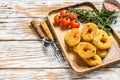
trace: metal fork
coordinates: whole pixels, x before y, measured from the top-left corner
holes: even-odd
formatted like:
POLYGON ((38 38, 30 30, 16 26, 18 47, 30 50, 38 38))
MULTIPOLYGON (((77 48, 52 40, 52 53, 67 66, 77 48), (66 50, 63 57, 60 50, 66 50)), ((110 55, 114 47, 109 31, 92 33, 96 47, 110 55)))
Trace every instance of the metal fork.
POLYGON ((49 42, 45 40, 45 37, 41 30, 37 24, 36 21, 32 20, 34 21, 31 21, 31 24, 34 29, 37 33, 45 47, 48 47, 49 46, 49 42))
MULTIPOLYGON (((52 42, 54 41, 48 41, 46 40, 44 35, 42 31, 37 24, 36 21, 32 20, 34 21, 31 21, 31 24, 32 26, 39 36, 44 46, 44 50, 46 50, 48 47, 51 48, 50 44, 54 43, 52 42)), ((61 64, 61 61, 59 59, 59 55, 57 55, 54 53, 52 53, 52 56, 55 56, 54 60, 55 58, 55 62, 57 59, 61 64)), ((56 48, 58 50, 57 52, 57 54, 59 50, 60 53, 59 49, 57 47, 57 45, 53 50, 55 51, 56 48)))
POLYGON ((62 64, 63 61, 65 61, 63 57, 59 48, 58 48, 54 38, 53 37, 52 33, 50 31, 46 22, 45 21, 41 21, 40 24, 40 26, 44 31, 48 37, 49 39, 49 41, 53 48, 55 52, 55 54, 54 54, 58 61, 62 64), (60 59, 60 57, 62 59, 62 63, 60 59), (61 55, 60 56, 60 54, 61 54, 61 55))

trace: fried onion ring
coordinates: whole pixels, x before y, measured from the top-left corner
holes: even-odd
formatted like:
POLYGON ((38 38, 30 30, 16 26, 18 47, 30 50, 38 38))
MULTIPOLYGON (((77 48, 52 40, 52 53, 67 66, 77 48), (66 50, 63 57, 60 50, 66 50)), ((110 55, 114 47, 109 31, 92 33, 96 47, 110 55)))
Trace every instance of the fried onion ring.
POLYGON ((93 38, 93 43, 98 49, 102 49, 101 50, 110 48, 110 47, 112 44, 112 40, 110 36, 108 36, 108 35, 105 31, 101 30, 98 30, 98 32, 94 39, 93 38))
POLYGON ((107 50, 101 50, 97 49, 97 52, 96 52, 98 56, 99 56, 103 59, 107 54, 107 50))
POLYGON ((91 43, 85 42, 80 42, 78 45, 73 48, 74 51, 80 55, 78 56, 81 56, 83 58, 89 58, 95 55, 96 53, 96 47, 94 47, 91 43))
POLYGON ((95 55, 90 58, 87 58, 83 60, 90 66, 96 66, 102 63, 102 61, 100 57, 96 54, 97 55, 95 55))
POLYGON ((89 23, 85 24, 85 25, 82 29, 81 35, 83 40, 86 41, 91 42, 96 35, 96 32, 98 28, 96 24, 92 23, 89 23))
POLYGON ((74 28, 69 30, 68 30, 65 36, 65 42, 70 46, 74 46, 78 44, 79 44, 79 43, 81 39, 80 35, 81 37, 81 33, 79 28, 74 28))

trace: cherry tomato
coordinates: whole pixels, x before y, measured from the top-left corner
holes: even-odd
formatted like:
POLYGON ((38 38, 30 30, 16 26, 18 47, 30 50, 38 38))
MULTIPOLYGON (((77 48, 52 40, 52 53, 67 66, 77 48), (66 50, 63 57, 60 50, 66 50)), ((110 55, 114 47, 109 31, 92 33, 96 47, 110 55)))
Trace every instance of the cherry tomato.
POLYGON ((76 19, 77 19, 78 15, 76 13, 70 12, 69 15, 68 15, 71 20, 76 19))
POLYGON ((54 16, 54 23, 56 24, 60 24, 62 20, 62 16, 61 15, 58 15, 54 16))
POLYGON ((80 26, 80 21, 76 20, 72 20, 70 26, 71 24, 71 28, 79 28, 80 26))
POLYGON ((68 11, 66 10, 61 10, 60 12, 60 16, 61 15, 64 17, 68 16, 68 11))
POLYGON ((69 18, 68 17, 64 17, 66 18, 63 18, 61 22, 62 22, 62 26, 66 28, 67 26, 68 28, 71 22, 69 18))

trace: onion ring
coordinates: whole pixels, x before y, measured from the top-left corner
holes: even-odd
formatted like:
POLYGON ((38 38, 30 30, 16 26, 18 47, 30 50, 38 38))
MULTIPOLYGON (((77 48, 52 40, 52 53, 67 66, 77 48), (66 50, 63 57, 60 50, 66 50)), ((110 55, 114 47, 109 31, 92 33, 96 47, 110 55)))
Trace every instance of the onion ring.
POLYGON ((78 45, 73 48, 74 51, 80 55, 78 56, 81 56, 83 58, 89 58, 95 55, 96 53, 96 47, 91 44, 92 43, 84 42, 80 42, 78 45))
POLYGON ((97 52, 96 52, 98 56, 99 56, 103 59, 107 54, 107 50, 101 50, 97 49, 97 52))
POLYGON ((79 28, 73 28, 69 30, 68 30, 65 36, 65 42, 70 46, 74 46, 78 44, 79 44, 79 43, 81 39, 80 35, 81 37, 81 33, 79 28))
POLYGON ((93 57, 85 59, 83 60, 90 66, 96 66, 102 63, 102 61, 100 57, 96 54, 96 55, 93 56, 93 57))
POLYGON ((97 33, 96 32, 98 29, 97 25, 93 23, 89 23, 85 24, 85 25, 82 29, 81 35, 83 40, 86 41, 91 42, 96 35, 97 33))
POLYGON ((99 49, 101 49, 101 50, 110 48, 110 47, 112 44, 112 40, 110 36, 108 36, 108 34, 106 32, 102 30, 98 30, 98 33, 93 40, 93 44, 99 49))

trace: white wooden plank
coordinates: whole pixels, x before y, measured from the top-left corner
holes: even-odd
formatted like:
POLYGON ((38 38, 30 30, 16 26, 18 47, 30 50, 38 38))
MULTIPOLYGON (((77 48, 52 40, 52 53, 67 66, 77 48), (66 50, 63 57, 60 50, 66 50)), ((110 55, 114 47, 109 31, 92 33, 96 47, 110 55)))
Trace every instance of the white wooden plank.
POLYGON ((1 69, 0 72, 0 79, 3 80, 119 80, 120 78, 120 68, 106 68, 98 71, 92 72, 88 74, 82 75, 81 76, 73 73, 70 69, 51 69, 53 70, 49 69, 1 69))
MULTIPOLYGON (((0 80, 42 80, 57 80, 55 79, 64 80, 120 80, 120 76, 119 78, 120 72, 120 63, 113 66, 108 67, 110 68, 105 68, 101 70, 88 74, 80 76, 73 74, 68 65, 65 61, 61 64, 57 62, 57 61, 52 58, 55 58, 49 54, 54 51, 51 50, 45 51, 44 52, 42 44, 38 41, 0 41, 0 68, 4 68, 2 69, 0 69, 0 80), (6 68, 41 68, 39 69, 4 69, 6 68)), ((51 0, 1 0, 0 5, 0 40, 31 40, 29 39, 35 40, 39 40, 39 38, 37 37, 29 26, 30 25, 29 22, 36 17, 37 17, 37 20, 42 20, 42 18, 46 18, 46 14, 48 10, 55 8, 61 7, 85 1, 89 1, 87 0, 63 0, 59 1, 55 0, 49 1, 51 0)), ((91 2, 95 2, 97 8, 100 9, 101 3, 97 3, 103 1, 101 0, 91 0, 91 2)), ((119 34, 119 32, 118 28, 117 28, 114 29, 118 31, 119 34)))
MULTIPOLYGON (((32 27, 31 26, 30 22, 35 19, 35 21, 36 19, 39 26, 39 21, 45 20, 48 18, 44 17, 42 18, 0 18, 0 40, 39 40, 39 38, 32 27)), ((118 18, 118 20, 116 24, 111 25, 112 27, 118 35, 120 38, 120 26, 119 28, 120 22, 120 18, 118 18)))
POLYGON ((67 63, 65 62, 67 61, 63 61, 61 56, 60 58, 59 56, 59 60, 62 62, 60 62, 55 58, 55 54, 56 54, 53 49, 53 48, 49 46, 50 47, 44 48, 43 44, 39 41, 3 41, 1 42, 0 43, 0 68, 33 68, 46 67, 50 68, 48 67, 68 67, 67 63))
POLYGON ((120 26, 119 28, 120 24, 120 15, 117 19, 117 23, 116 24, 112 24, 111 26, 118 36, 120 39, 120 26))
MULTIPOLYGON (((46 51, 46 48, 45 50, 41 42, 39 41, 0 41, 0 68, 47 68, 54 67, 52 68, 57 67, 69 67, 67 63, 61 60, 63 59, 60 56, 59 58, 62 63, 58 62, 55 58, 54 53, 53 55, 54 51, 53 49, 48 47, 46 51)), ((113 66, 109 66, 114 68, 118 67, 116 68, 120 67, 120 64, 117 64, 113 66)))
POLYGON ((8 18, 2 19, 4 18, 0 19, 0 23, 1 21, 0 26, 0 40, 29 40, 27 39, 31 40, 29 39, 34 40, 39 40, 39 38, 37 34, 36 34, 34 30, 31 26, 30 22, 35 19, 36 20, 38 20, 38 24, 39 26, 39 21, 47 19, 45 18, 8 18))
MULTIPOLYGON (((17 6, 17 10, 18 9, 17 11, 15 7, 14 9, 15 5, 13 1, 10 5, 12 6, 11 9, 9 5, 6 6, 8 7, 4 6, 3 7, 3 3, 4 5, 8 3, 8 4, 10 3, 8 0, 8 2, 4 4, 4 3, 1 2, 2 6, 1 4, 0 13, 1 17, 0 18, 0 40, 20 40, 25 39, 25 40, 29 39, 38 40, 39 38, 37 37, 29 26, 30 26, 30 21, 34 19, 37 19, 38 21, 43 20, 45 20, 47 16, 46 15, 47 11, 54 8, 59 7, 61 7, 57 4, 49 5, 50 6, 46 5, 41 6, 41 4, 36 7, 36 6, 34 7, 30 6, 26 6, 23 8, 22 9, 20 4, 20 6, 17 6), (16 14, 16 10, 18 13, 19 14, 16 14)), ((70 3, 71 4, 73 4, 72 1, 64 1, 64 4, 59 4, 62 6, 64 6, 70 3)), ((117 28, 115 27, 115 29, 114 29, 118 34, 120 37, 119 33, 120 33, 119 29, 120 30, 118 26, 117 28)), ((95 3, 95 5, 100 7, 100 4, 102 3, 95 3)), ((32 4, 32 3, 24 3, 27 4, 32 4)), ((33 2, 33 6, 34 5, 36 5, 36 3, 34 4, 33 2)), ((118 23, 120 22, 118 19, 118 23)), ((116 25, 114 26, 117 26, 120 24, 116 25)), ((47 4, 46 2, 45 4, 47 4)))
MULTIPOLYGON (((61 7, 67 6, 69 5, 79 3, 84 1, 63 1, 65 0, 57 1, 50 1, 52 2, 48 1, 39 1, 41 0, 33 1, 28 0, 30 1, 16 0, 14 1, 7 1, 5 4, 4 1, 0 3, 1 4, 0 9, 0 17, 44 17, 46 16, 46 12, 50 11, 49 10, 61 7)), ((99 6, 103 4, 101 3, 94 3, 99 10, 101 6, 99 6)))

